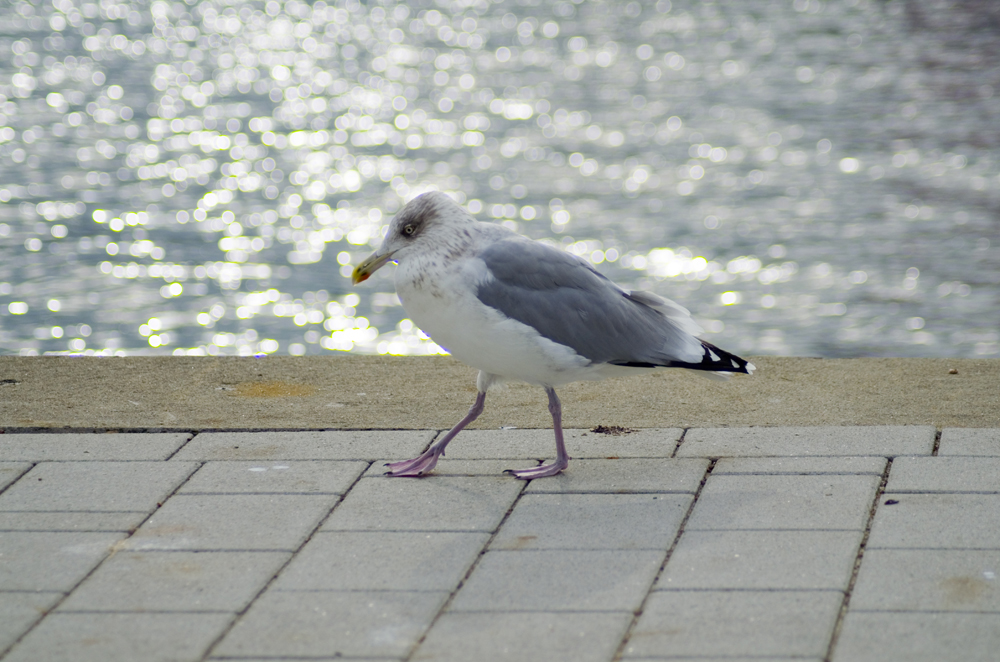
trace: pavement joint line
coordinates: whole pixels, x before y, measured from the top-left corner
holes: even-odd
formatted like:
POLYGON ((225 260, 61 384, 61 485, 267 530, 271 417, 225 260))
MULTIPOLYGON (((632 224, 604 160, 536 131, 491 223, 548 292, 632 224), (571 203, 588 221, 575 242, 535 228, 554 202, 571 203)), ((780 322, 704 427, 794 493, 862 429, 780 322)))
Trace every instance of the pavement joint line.
POLYGON ((198 435, 198 431, 190 432, 187 439, 181 444, 171 453, 163 460, 165 461, 170 461, 174 457, 186 446, 198 435))
POLYGON ((410 662, 416 652, 426 639, 430 632, 449 608, 458 593, 471 576, 486 554, 498 533, 510 516, 532 481, 527 480, 522 482, 521 488, 497 525, 483 545, 478 555, 455 587, 451 592, 422 634, 410 648, 406 655, 400 658, 401 662, 410 662))
POLYGON ((149 512, 146 517, 133 528, 126 531, 123 539, 112 545, 108 553, 97 563, 57 601, 36 621, 16 638, 11 643, 6 649, 0 649, 0 659, 2 659, 30 633, 44 621, 45 617, 57 610, 79 586, 95 573, 106 561, 118 553, 140 527, 146 522, 203 466, 205 462, 198 462, 196 466, 191 470, 183 480, 179 482, 171 492, 164 497, 162 501, 157 502, 156 508, 149 512))
MULTIPOLYGON (((292 550, 285 562, 277 568, 271 577, 251 598, 243 608, 235 612, 234 616, 225 628, 208 644, 200 660, 208 660, 212 655, 214 650, 231 631, 234 626, 247 612, 253 605, 274 583, 286 567, 291 563, 306 544, 311 541, 323 525, 370 468, 375 461, 369 461, 367 466, 354 480, 328 511, 326 515, 320 519, 296 549, 292 550)), ((279 550, 286 552, 290 550, 279 550)))
MULTIPOLYGON (((828 647, 823 662, 831 662, 848 612, 853 591, 857 581, 868 541, 878 507, 886 489, 894 458, 889 456, 881 480, 873 499, 865 529, 860 543, 848 585, 844 593, 844 597, 833 629, 828 647)), ((940 431, 936 436, 940 439, 940 431)))
POLYGON ((29 466, 22 471, 17 474, 8 484, 0 489, 0 496, 8 489, 9 489, 16 483, 28 472, 32 470, 39 462, 28 462, 29 466))
POLYGON ((660 566, 638 608, 633 612, 631 621, 625 631, 619 644, 611 658, 612 662, 621 662, 626 647, 643 612, 650 598, 654 592, 654 588, 662 575, 685 531, 685 527, 691 516, 702 492, 717 463, 720 458, 711 458, 688 508, 678 527, 678 531, 666 552, 660 566))
MULTIPOLYGON (((416 432, 428 430, 433 428, 410 428, 352 427, 318 428, 294 427, 200 428, 194 429, 190 427, 178 428, 115 427, 111 428, 67 427, 56 428, 36 426, 32 427, 0 427, 0 436, 7 434, 35 434, 58 435, 89 434, 189 434, 193 436, 212 433, 253 433, 286 432, 298 433, 303 432, 416 432)), ((527 427, 523 430, 535 430, 527 427)))
POLYGON ((938 428, 935 432, 935 438, 931 453, 931 456, 936 457, 939 455, 939 451, 941 443, 942 435, 942 429, 938 428))
POLYGON ((679 436, 674 449, 670 456, 671 459, 675 459, 686 437, 687 432, 691 428, 682 428, 681 434, 679 436))

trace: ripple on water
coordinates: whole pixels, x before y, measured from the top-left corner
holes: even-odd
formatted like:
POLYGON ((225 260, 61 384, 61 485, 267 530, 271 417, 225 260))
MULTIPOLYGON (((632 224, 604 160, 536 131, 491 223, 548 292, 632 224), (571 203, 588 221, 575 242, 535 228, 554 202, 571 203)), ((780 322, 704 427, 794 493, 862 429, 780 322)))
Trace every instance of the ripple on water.
POLYGON ((6 353, 242 355, 359 352, 426 355, 443 351, 405 317, 386 269, 355 293, 349 272, 377 245, 392 214, 414 194, 442 189, 480 217, 567 249, 626 286, 652 289, 689 307, 715 341, 742 353, 838 356, 999 356, 995 206, 1000 185, 995 128, 1000 80, 994 41, 976 27, 997 12, 988 4, 951 3, 946 11, 903 10, 898 3, 757 2, 728 6, 686 2, 513 4, 469 1, 435 3, 204 1, 196 3, 8 3, 0 9, 0 347, 6 353))

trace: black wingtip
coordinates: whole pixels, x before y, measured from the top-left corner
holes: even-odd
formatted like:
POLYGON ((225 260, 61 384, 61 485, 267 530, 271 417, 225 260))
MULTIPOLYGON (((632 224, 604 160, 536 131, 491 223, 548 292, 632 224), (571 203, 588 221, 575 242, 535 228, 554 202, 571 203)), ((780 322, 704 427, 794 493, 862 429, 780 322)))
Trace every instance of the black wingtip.
POLYGON ((753 364, 744 359, 703 340, 699 340, 703 348, 702 360, 698 362, 670 361, 661 363, 626 361, 610 361, 611 364, 625 367, 646 368, 668 367, 713 372, 752 374, 755 368, 753 364))
POLYGON ((740 357, 703 340, 702 339, 703 355, 702 360, 699 364, 690 366, 694 369, 718 372, 724 372, 748 374, 752 374, 754 367, 750 362, 740 357))

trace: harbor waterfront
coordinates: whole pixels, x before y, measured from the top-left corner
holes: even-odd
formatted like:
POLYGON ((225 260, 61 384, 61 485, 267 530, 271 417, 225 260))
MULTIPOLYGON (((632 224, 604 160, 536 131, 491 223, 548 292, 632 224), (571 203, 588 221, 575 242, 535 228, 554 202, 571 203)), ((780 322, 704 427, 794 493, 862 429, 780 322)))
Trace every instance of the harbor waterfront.
POLYGON ((55 0, 0 5, 0 354, 219 355, 428 354, 442 351, 408 320, 393 292, 390 269, 356 292, 349 284, 350 270, 378 243, 391 215, 408 200, 427 189, 443 190, 477 216, 569 250, 625 286, 651 290, 689 307, 711 341, 743 355, 999 357, 997 219, 1000 180, 995 119, 1000 112, 995 2, 782 1, 718 2, 286 2, 246 0, 82 2, 55 0))

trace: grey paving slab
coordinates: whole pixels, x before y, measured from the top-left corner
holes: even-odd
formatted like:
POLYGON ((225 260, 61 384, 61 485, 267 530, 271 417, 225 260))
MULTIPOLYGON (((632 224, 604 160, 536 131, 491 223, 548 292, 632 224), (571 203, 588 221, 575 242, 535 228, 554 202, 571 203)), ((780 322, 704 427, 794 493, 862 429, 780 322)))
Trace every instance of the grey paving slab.
POLYGON ((0 461, 102 461, 163 460, 171 456, 192 436, 188 433, 14 433, 3 435, 3 442, 0 446, 0 461))
POLYGON ((19 511, 0 511, 0 531, 94 531, 98 532, 111 531, 132 532, 148 516, 148 512, 41 512, 19 511))
POLYGON ((960 455, 989 456, 1000 456, 1000 428, 944 428, 942 433, 938 452, 939 456, 960 455))
POLYGON ((453 590, 460 582, 490 537, 484 533, 363 532, 318 532, 302 549, 278 578, 273 587, 278 590, 453 590))
POLYGON ((294 657, 298 658, 335 657, 339 659, 355 657, 404 657, 430 625, 448 596, 448 592, 402 591, 269 591, 257 600, 213 651, 213 655, 224 658, 262 657, 269 658, 294 657))
POLYGON ((804 427, 697 428, 688 431, 676 457, 741 457, 764 456, 866 456, 931 455, 936 434, 935 428, 930 426, 818 426, 804 427))
POLYGON ((655 549, 665 551, 670 547, 693 498, 689 495, 659 494, 529 494, 521 498, 491 543, 491 548, 505 550, 534 549, 655 549))
POLYGON ((172 460, 249 460, 253 461, 274 460, 373 460, 385 457, 403 459, 419 455, 438 432, 426 430, 404 431, 369 431, 283 431, 198 433, 172 460))
POLYGON ((965 492, 1000 493, 1000 457, 974 457, 955 456, 951 457, 902 457, 894 460, 886 487, 886 493, 961 493, 965 492))
POLYGON ((245 607, 290 557, 290 553, 272 552, 118 552, 106 561, 78 587, 59 607, 59 611, 238 611, 245 607))
POLYGON ((871 612, 850 610, 847 615, 832 658, 833 662, 940 662, 944 660, 960 660, 964 662, 995 662, 1000 644, 1000 614, 895 612, 871 612))
MULTIPOLYGON (((646 428, 619 435, 602 434, 583 429, 564 429, 564 439, 569 457, 577 459, 604 459, 634 457, 671 457, 682 432, 681 428, 646 428)), ((447 450, 448 456, 453 459, 520 459, 529 458, 540 459, 554 457, 555 453, 554 435, 551 429, 515 429, 500 430, 465 430, 452 441, 447 450)))
POLYGON ((667 654, 659 654, 661 655, 647 656, 639 658, 630 657, 626 659, 640 659, 645 661, 676 660, 683 660, 693 662, 811 662, 825 662, 821 657, 784 656, 702 656, 692 657, 688 656, 678 657, 674 657, 667 654))
POLYGON ((323 526, 323 530, 383 530, 494 531, 511 505, 524 488, 524 483, 508 476, 475 477, 442 476, 430 475, 420 478, 380 477, 368 477, 360 479, 323 526))
POLYGON ((717 475, 713 473, 708 480, 686 526, 687 530, 759 529, 864 529, 867 524, 870 508, 880 481, 877 475, 717 475))
MULTIPOLYGON (((566 471, 554 477, 531 481, 526 489, 527 493, 695 493, 709 464, 706 460, 694 459, 641 459, 623 458, 603 460, 573 460, 566 471)), ((519 468, 531 466, 527 464, 519 468)))
POLYGON ((133 550, 295 550, 320 521, 332 508, 338 499, 337 495, 257 495, 253 494, 183 495, 179 494, 174 496, 150 517, 126 543, 125 548, 133 550))
POLYGON ((472 613, 451 612, 443 615, 434 625, 411 659, 439 662, 557 662, 561 661, 584 662, 606 662, 612 658, 632 619, 632 614, 627 612, 577 613, 568 614, 550 613, 472 613))
POLYGON ((17 482, 0 495, 0 510, 13 511, 139 511, 150 512, 183 482, 198 466, 194 463, 181 462, 173 463, 139 461, 131 462, 96 462, 45 462, 36 465, 17 482))
POLYGON ((761 474, 782 475, 864 474, 882 476, 887 462, 885 457, 867 456, 860 457, 757 457, 723 458, 718 461, 713 469, 712 476, 723 475, 761 474))
POLYGON ((214 662, 224 660, 237 660, 240 662, 301 662, 305 659, 309 662, 404 662, 405 657, 382 657, 331 655, 327 656, 311 656, 307 658, 285 656, 279 657, 268 657, 242 656, 238 658, 226 657, 209 657, 208 659, 214 662))
POLYGON ((640 605, 662 563, 665 552, 641 550, 539 550, 535 551, 490 551, 485 554, 450 606, 451 611, 593 611, 634 610, 640 605))
POLYGON ((74 586, 95 566, 114 549, 125 536, 121 533, 63 532, 7 532, 0 535, 0 590, 45 591, 68 591, 74 586))
POLYGON ((747 657, 824 657, 843 598, 843 593, 831 591, 660 591, 651 595, 623 651, 624 659, 646 658, 661 659, 671 656, 676 658, 747 657))
POLYGON ((307 658, 287 656, 273 657, 241 656, 237 658, 229 657, 209 657, 208 660, 215 661, 228 660, 226 661, 237 660, 240 662, 302 662, 306 660, 309 662, 404 662, 406 658, 401 656, 389 657, 376 657, 348 655, 323 655, 319 656, 310 656, 307 658))
POLYGON ((656 585, 657 589, 815 589, 847 590, 863 531, 694 531, 686 530, 656 585))
POLYGON ((344 494, 370 463, 359 461, 286 461, 270 462, 248 461, 213 461, 205 464, 180 488, 179 493, 245 493, 324 494, 344 494))
POLYGON ((868 610, 1000 612, 1000 550, 945 550, 869 549, 865 553, 850 604, 852 609, 868 610))
POLYGON ((895 494, 883 496, 876 511, 867 548, 887 547, 908 548, 980 549, 1000 549, 1000 495, 990 494, 895 494), (895 501, 893 505, 886 504, 895 501))
POLYGON ((0 652, 4 651, 42 617, 64 594, 60 592, 14 591, 0 591, 0 652))
POLYGON ((165 614, 121 613, 53 613, 48 616, 4 657, 4 662, 20 662, 44 660, 48 662, 136 662, 179 662, 199 660, 212 642, 224 629, 234 616, 226 613, 183 613, 165 614))
POLYGON ((11 484, 32 467, 32 464, 27 462, 0 462, 0 492, 2 492, 7 486, 11 484))

